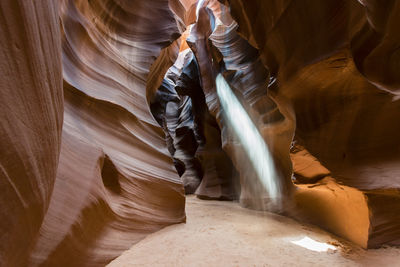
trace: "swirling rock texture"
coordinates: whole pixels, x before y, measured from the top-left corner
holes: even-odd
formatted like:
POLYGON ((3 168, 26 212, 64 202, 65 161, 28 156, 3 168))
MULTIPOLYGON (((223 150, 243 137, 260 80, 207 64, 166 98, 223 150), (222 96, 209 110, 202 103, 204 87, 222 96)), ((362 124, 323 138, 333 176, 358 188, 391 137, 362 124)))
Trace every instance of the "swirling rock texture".
MULTIPOLYGON (((268 71, 262 63, 258 51, 237 33, 238 24, 231 19, 223 5, 220 9, 223 16, 217 23, 216 29, 210 37, 213 44, 223 57, 223 65, 225 78, 258 129, 272 153, 275 167, 277 171, 276 175, 280 177, 280 193, 290 199, 293 189, 293 185, 291 181, 291 162, 287 150, 292 138, 293 127, 291 118, 285 109, 278 105, 271 95, 267 93, 267 89, 274 86, 274 81, 270 79, 268 71)), ((246 157, 241 144, 231 132, 227 121, 220 124, 226 125, 225 149, 230 152, 241 175, 241 204, 259 209, 275 209, 279 211, 282 207, 270 208, 269 201, 270 197, 258 179, 253 179, 257 176, 250 167, 252 163, 246 157)))
POLYGON ((150 113, 149 103, 169 66, 174 62, 179 50, 178 38, 184 29, 182 19, 173 12, 173 7, 182 6, 179 1, 137 1, 132 5, 131 1, 67 1, 55 4, 51 0, 28 4, 22 1, 5 1, 1 3, 2 19, 1 27, 2 69, 6 77, 1 81, 2 111, 1 159, 2 169, 1 183, 2 225, 1 265, 8 266, 102 266, 143 237, 167 225, 185 221, 184 204, 184 189, 167 150, 163 133, 150 113), (63 106, 65 107, 61 141, 61 131, 63 106), (62 84, 64 88, 64 104, 62 100, 62 84))
POLYGON ((153 114, 157 121, 164 130, 165 133, 169 151, 174 161, 175 167, 178 173, 182 178, 186 194, 193 193, 201 182, 202 175, 199 161, 195 157, 195 153, 198 147, 194 122, 194 117, 192 113, 193 108, 191 98, 187 97, 180 97, 175 89, 176 84, 182 69, 188 50, 180 53, 176 62, 167 72, 161 86, 156 92, 156 96, 150 106, 153 114))
POLYGON ((253 45, 260 51, 263 62, 277 82, 277 87, 273 90, 277 100, 291 108, 296 123, 295 140, 299 140, 302 146, 329 171, 338 184, 334 186, 348 193, 346 197, 338 197, 335 204, 335 195, 329 199, 328 194, 322 197, 321 191, 339 192, 323 182, 312 188, 299 186, 297 200, 302 207, 308 206, 306 213, 309 219, 338 234, 346 237, 366 247, 374 247, 384 243, 391 244, 399 244, 400 240, 398 219, 399 209, 399 158, 398 119, 400 110, 395 88, 398 77, 396 44, 398 40, 395 29, 399 10, 396 0, 384 5, 375 1, 320 1, 252 1, 230 0, 231 13, 240 26, 239 31, 253 45), (353 215, 351 224, 364 229, 359 237, 351 237, 346 229, 352 227, 340 221, 348 220, 344 214, 354 214, 358 209, 348 212, 347 208, 363 206, 359 216, 360 222, 356 223, 353 215), (319 209, 311 206, 319 200, 319 209), (340 215, 341 205, 345 207, 340 215), (311 196, 314 187, 316 194, 311 196), (335 211, 328 216, 330 209, 335 211), (350 190, 359 192, 350 194, 350 190))
POLYGON ((399 20, 400 5, 398 1, 387 1, 384 5, 378 1, 374 0, 358 0, 365 8, 366 15, 367 19, 362 28, 353 38, 351 44, 351 49, 353 56, 354 62, 358 70, 372 83, 380 89, 388 91, 398 96, 400 92, 399 67, 400 52, 398 48, 400 38, 397 27, 399 20))
POLYGON ((196 156, 199 160, 203 176, 201 182, 195 192, 198 197, 204 199, 214 199, 229 200, 236 199, 238 194, 237 174, 235 169, 226 153, 222 148, 221 132, 219 128, 216 120, 211 114, 207 105, 205 95, 202 89, 199 68, 194 53, 190 52, 187 56, 187 61, 177 82, 176 88, 180 95, 188 96, 192 101, 192 107, 195 134, 198 145, 196 152, 196 156))
POLYGON ((283 185, 282 192, 283 211, 303 220, 310 221, 366 247, 376 247, 383 243, 398 244, 398 202, 399 196, 397 178, 399 141, 395 136, 399 129, 389 121, 395 121, 399 111, 395 95, 380 90, 366 73, 359 73, 353 60, 354 45, 368 17, 359 3, 328 1, 324 3, 314 1, 301 2, 293 1, 250 1, 245 4, 240 1, 221 1, 229 6, 239 25, 240 37, 236 32, 238 26, 227 14, 225 6, 213 1, 203 1, 198 11, 198 18, 188 37, 188 43, 199 63, 201 82, 209 110, 221 126, 224 148, 232 159, 241 175, 241 204, 258 209, 274 209, 268 202, 268 196, 251 168, 251 164, 224 117, 216 91, 215 77, 221 71, 243 106, 247 111, 273 153, 278 176, 283 185), (291 163, 289 159, 289 148, 294 135, 294 141, 303 145, 292 153, 296 187, 291 182, 291 163), (377 179, 381 174, 371 169, 384 171, 387 179, 377 179), (377 208, 386 201, 391 208, 377 208), (311 186, 299 185, 302 183, 315 183, 311 186), (305 23, 295 23, 298 19, 305 23))
MULTIPOLYGON (((262 63, 258 51, 237 33, 238 24, 230 17, 227 7, 216 1, 208 1, 198 8, 198 18, 196 24, 192 27, 187 42, 194 53, 199 64, 199 69, 201 76, 201 84, 204 92, 207 105, 210 112, 216 119, 221 129, 223 148, 228 153, 240 175, 240 202, 245 206, 257 209, 266 209, 282 211, 282 205, 272 205, 270 196, 260 181, 247 154, 240 141, 230 127, 230 123, 224 116, 217 94, 215 81, 217 73, 222 72, 230 85, 236 96, 249 115, 264 139, 268 144, 273 153, 275 160, 274 164, 280 178, 280 194, 285 195, 288 200, 294 188, 291 179, 291 163, 288 151, 294 129, 290 114, 283 116, 282 112, 289 113, 284 109, 278 106, 271 96, 266 94, 269 81, 269 73, 262 63)), ((285 202, 284 198, 278 202, 285 202)))
POLYGON ((252 208, 278 211, 321 226, 364 247, 375 247, 385 244, 400 245, 400 210, 399 117, 400 113, 397 21, 400 8, 398 1, 388 1, 385 5, 375 0, 350 1, 346 0, 205 0, 198 3, 194 0, 81 0, 35 1, 5 0, 0 3, 0 68, 2 75, 0 82, 1 109, 0 156, 1 221, 0 266, 103 266, 146 235, 168 225, 185 221, 185 192, 212 199, 235 199, 238 195, 242 205, 252 208), (271 205, 268 193, 258 179, 249 159, 223 112, 216 90, 216 77, 221 73, 272 152, 275 167, 281 186, 279 207, 271 205), (237 171, 240 177, 240 189, 236 185, 237 171))
POLYGON ((185 221, 183 188, 167 151, 163 133, 151 115, 148 104, 170 64, 174 61, 180 45, 175 40, 183 29, 178 17, 171 10, 168 1, 135 1, 134 6, 128 1, 63 1, 61 5, 63 70, 65 107, 61 156, 52 201, 41 228, 39 238, 31 254, 30 262, 35 265, 53 266, 58 264, 95 266, 104 265, 147 234, 167 225, 185 221))
POLYGON ((221 133, 214 117, 211 116, 207 107, 200 81, 198 65, 193 53, 190 49, 185 49, 180 53, 176 62, 168 71, 161 86, 157 92, 154 101, 151 105, 152 112, 158 122, 163 128, 166 134, 169 151, 174 160, 175 165, 184 185, 186 194, 194 193, 199 197, 205 199, 220 199, 231 200, 237 198, 237 183, 235 170, 229 158, 222 149, 221 138, 221 133))
POLYGON ((0 2, 0 97, 1 101, 0 106, 1 119, 0 124, 0 240, 0 266, 21 266, 25 264, 31 247, 38 235, 39 228, 48 208, 55 180, 60 149, 63 110, 60 32, 58 22, 58 6, 56 1, 22 1, 6 0, 0 2))

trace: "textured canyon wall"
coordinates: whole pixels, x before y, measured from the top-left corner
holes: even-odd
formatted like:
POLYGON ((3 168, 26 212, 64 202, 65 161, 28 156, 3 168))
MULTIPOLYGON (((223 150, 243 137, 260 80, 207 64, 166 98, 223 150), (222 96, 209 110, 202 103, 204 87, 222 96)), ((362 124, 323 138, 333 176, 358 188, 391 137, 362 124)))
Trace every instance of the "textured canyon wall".
POLYGON ((0 95, 1 99, 0 158, 1 220, 0 266, 103 266, 146 235, 168 225, 185 221, 184 193, 194 193, 202 198, 233 199, 239 196, 242 205, 258 209, 276 210, 319 225, 364 247, 374 247, 384 244, 400 244, 400 185, 399 130, 400 101, 398 97, 398 41, 396 27, 400 5, 390 0, 384 7, 374 0, 353 1, 337 0, 257 0, 203 1, 196 18, 196 0, 105 0, 1 1, 0 48, 0 95), (280 192, 282 207, 271 207, 269 193, 258 179, 247 153, 232 129, 218 98, 215 79, 220 72, 271 150, 281 188, 280 192), (190 23, 196 23, 183 35, 187 42, 178 39, 190 23), (237 171, 240 177, 240 188, 236 188, 237 171))
MULTIPOLYGON (((288 150, 294 133, 294 124, 289 112, 280 106, 276 102, 267 92, 270 81, 269 72, 262 63, 259 52, 250 43, 237 33, 238 25, 230 16, 228 7, 216 1, 206 1, 199 8, 199 15, 196 23, 191 29, 187 42, 194 53, 199 64, 199 71, 201 75, 201 83, 210 114, 216 119, 221 130, 222 146, 232 160, 240 176, 240 202, 245 206, 257 209, 266 209, 278 211, 282 211, 282 203, 289 199, 294 188, 291 179, 291 163, 288 150), (232 126, 232 118, 228 118, 225 109, 221 105, 221 99, 217 93, 216 78, 218 73, 222 73, 239 103, 244 108, 243 112, 250 117, 250 125, 244 125, 245 121, 242 121, 241 131, 245 131, 249 127, 255 127, 256 131, 260 133, 260 144, 256 144, 256 140, 250 140, 257 146, 267 144, 271 152, 271 160, 265 162, 264 157, 256 159, 251 159, 252 149, 245 146, 232 126), (256 170, 262 164, 269 164, 273 172, 260 175, 256 170), (277 183, 277 192, 273 192, 265 185, 273 180, 277 183), (272 197, 271 193, 278 195, 272 197)), ((234 102, 227 105, 235 105, 234 102)), ((244 138, 252 138, 248 136, 244 138)))
POLYGON ((21 266, 25 264, 30 250, 38 234, 40 226, 48 208, 55 180, 61 141, 61 132, 63 117, 62 76, 61 65, 61 47, 57 1, 26 1, 6 0, 0 2, 0 100, 0 205, 0 266, 21 266))
POLYGON ((398 48, 400 43, 400 36, 397 27, 399 23, 400 7, 400 2, 391 0, 384 3, 374 0, 358 0, 364 6, 367 19, 362 28, 352 39, 351 48, 355 64, 358 70, 372 83, 380 89, 388 91, 399 96, 400 82, 399 62, 400 56, 400 52, 398 48))
POLYGON ((205 95, 202 89, 199 68, 195 55, 189 48, 181 51, 175 64, 169 69, 159 90, 157 99, 152 105, 152 110, 160 124, 166 132, 169 151, 174 159, 175 165, 185 187, 185 194, 195 193, 198 197, 205 199, 220 199, 231 200, 237 198, 237 186, 236 171, 227 155, 222 148, 221 132, 216 120, 210 113, 206 102, 205 95))
MULTIPOLYGON (((398 77, 396 44, 398 40, 394 31, 398 9, 396 0, 384 5, 375 1, 290 1, 252 1, 230 0, 231 13, 239 25, 239 31, 252 44, 259 49, 264 64, 269 70, 276 83, 270 92, 278 102, 290 108, 296 123, 295 140, 310 152, 311 162, 319 161, 324 165, 314 173, 295 168, 295 176, 309 175, 312 179, 332 176, 341 189, 349 193, 341 201, 355 206, 356 193, 350 194, 351 188, 355 188, 363 195, 363 206, 368 208, 367 221, 352 226, 365 229, 363 234, 366 238, 350 238, 363 246, 373 247, 383 243, 399 244, 398 207, 399 191, 399 140, 396 136, 399 130, 399 102, 396 95, 396 81, 398 77), (383 209, 383 202, 388 208, 383 209)), ((343 233, 347 223, 338 223, 347 219, 345 214, 352 214, 343 209, 343 214, 335 212, 336 219, 331 216, 331 222, 321 219, 335 209, 333 202, 334 197, 308 198, 300 186, 299 191, 300 209, 312 206, 312 201, 318 201, 327 206, 311 213, 306 212, 308 217, 315 217, 314 221, 330 230, 348 238, 348 233, 343 233), (336 220, 336 226, 331 225, 336 220)), ((317 186, 315 192, 320 191, 325 187, 337 192, 330 180, 322 180, 317 186)), ((292 158, 296 166, 307 166, 306 156, 292 158)), ((305 189, 311 194, 312 189, 305 189)))
POLYGON ((31 264, 48 266, 61 265, 97 266, 104 265, 146 235, 167 225, 184 221, 184 191, 167 150, 163 133, 152 116, 148 104, 158 87, 166 71, 176 58, 179 48, 178 38, 183 27, 179 17, 172 12, 168 1, 68 1, 61 1, 62 50, 65 106, 62 148, 55 186, 49 209, 40 230, 40 235, 30 257, 31 264))
POLYGON ((190 19, 194 3, 175 1, 66 1, 29 2, 22 1, 2 1, 1 6, 1 84, 1 192, 1 230, 0 265, 9 266, 66 266, 103 266, 146 235, 168 225, 185 221, 184 204, 184 189, 173 165, 165 143, 165 136, 151 114, 149 106, 168 68, 175 60, 179 50, 178 38, 184 29, 184 22, 190 19))

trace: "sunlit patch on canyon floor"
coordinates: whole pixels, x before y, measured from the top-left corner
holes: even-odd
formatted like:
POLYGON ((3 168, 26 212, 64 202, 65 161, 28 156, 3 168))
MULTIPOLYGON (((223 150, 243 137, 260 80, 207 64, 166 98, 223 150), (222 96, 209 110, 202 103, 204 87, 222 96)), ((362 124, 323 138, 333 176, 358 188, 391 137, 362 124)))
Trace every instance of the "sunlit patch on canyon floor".
POLYGON ((187 223, 170 226, 145 238, 108 265, 111 266, 331 266, 400 266, 400 248, 391 247, 367 251, 339 239, 315 227, 302 224, 289 218, 274 214, 241 208, 237 202, 203 201, 189 195, 186 205, 187 223))

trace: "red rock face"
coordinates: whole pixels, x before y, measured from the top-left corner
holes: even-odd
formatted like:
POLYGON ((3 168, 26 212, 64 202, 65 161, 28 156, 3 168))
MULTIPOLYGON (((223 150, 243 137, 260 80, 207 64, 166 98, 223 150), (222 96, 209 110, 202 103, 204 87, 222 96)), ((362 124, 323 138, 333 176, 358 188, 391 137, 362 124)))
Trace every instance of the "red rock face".
POLYGON ((180 45, 175 40, 183 29, 180 18, 172 12, 169 1, 136 1, 134 5, 129 1, 60 1, 59 6, 50 1, 39 4, 5 1, 0 7, 7 15, 1 25, 2 72, 4 76, 1 81, 2 121, 1 187, 2 219, 2 229, 1 266, 20 266, 25 264, 51 266, 70 265, 103 266, 146 235, 167 225, 184 221, 184 190, 167 151, 163 133, 150 113, 148 104, 168 68, 176 58, 180 45), (64 79, 64 102, 62 95, 62 79, 64 79), (64 123, 61 129, 64 108, 64 123), (62 128, 62 145, 60 150, 62 128))
POLYGON ((55 180, 60 149, 63 112, 60 33, 58 22, 58 6, 56 1, 5 1, 0 2, 1 17, 0 21, 0 101, 1 122, 0 127, 0 219, 0 234, 1 238, 0 251, 0 266, 23 266, 26 262, 29 251, 38 235, 39 228, 49 205, 55 180))
POLYGON ((390 0, 384 7, 379 1, 311 0, 255 0, 203 1, 196 10, 197 0, 89 0, 33 1, 5 0, 1 2, 0 35, 0 89, 2 118, 0 124, 0 212, 1 220, 0 266, 40 265, 47 266, 103 266, 143 237, 168 225, 185 221, 185 191, 207 199, 240 199, 241 204, 250 208, 277 211, 313 223, 365 247, 375 247, 385 244, 399 244, 400 182, 398 119, 400 114, 397 22, 400 4, 390 0), (260 180, 251 156, 232 127, 217 91, 216 78, 220 73, 270 150, 279 186, 279 206, 271 204, 271 193, 260 180), (179 38, 189 24, 193 24, 183 38, 179 38), (240 175, 240 187, 236 186, 236 175, 240 175))
MULTIPOLYGON (((294 126, 290 115, 287 110, 281 108, 271 96, 266 94, 269 81, 269 72, 262 63, 260 55, 257 50, 246 40, 236 32, 238 25, 230 16, 227 7, 215 1, 211 1, 199 9, 199 17, 192 29, 187 41, 194 53, 199 64, 199 71, 201 75, 201 80, 207 104, 211 114, 215 117, 221 129, 221 135, 223 148, 231 158, 240 175, 240 200, 243 205, 257 209, 266 209, 282 211, 282 205, 271 205, 272 197, 263 183, 266 177, 259 177, 254 164, 259 164, 250 159, 253 152, 244 146, 238 135, 232 128, 232 120, 227 117, 218 95, 215 81, 218 73, 222 73, 237 98, 259 133, 262 143, 267 142, 274 158, 273 167, 277 171, 272 175, 279 185, 279 202, 283 202, 290 198, 294 188, 291 179, 291 163, 288 151, 292 138, 294 126)), ((246 130, 246 125, 241 125, 239 131, 246 130)))
POLYGON ((388 91, 399 96, 399 63, 400 53, 398 49, 399 43, 399 34, 397 28, 399 21, 400 9, 400 5, 398 1, 387 1, 384 6, 379 1, 373 0, 360 0, 359 2, 364 6, 367 19, 362 28, 352 39, 351 48, 357 69, 372 83, 380 89, 388 91))
POLYGON ((137 0, 133 6, 127 1, 62 1, 61 6, 63 68, 65 109, 63 131, 63 143, 55 187, 50 206, 42 225, 39 238, 31 255, 31 263, 52 266, 61 264, 96 266, 105 264, 146 235, 166 225, 185 221, 183 187, 168 155, 163 134, 150 112, 148 104, 163 75, 176 56, 179 48, 174 39, 179 35, 178 22, 168 5, 168 1, 149 2, 137 0))
MULTIPOLYGON (((396 203, 399 197, 398 190, 399 143, 397 138, 398 126, 399 106, 397 99, 397 53, 395 49, 398 39, 394 30, 399 6, 393 0, 383 6, 377 1, 328 1, 251 1, 229 0, 232 15, 239 23, 239 31, 260 51, 264 64, 276 80, 277 88, 273 89, 276 100, 291 110, 296 125, 294 139, 298 141, 311 153, 308 162, 319 161, 323 164, 323 170, 319 163, 304 169, 298 169, 305 162, 303 157, 294 156, 295 175, 301 176, 307 172, 311 179, 316 175, 322 177, 327 175, 326 169, 331 172, 332 177, 341 184, 342 190, 350 192, 354 187, 361 192, 366 201, 363 205, 369 209, 369 218, 367 224, 359 222, 356 227, 367 229, 363 234, 364 238, 354 237, 342 230, 346 224, 339 222, 345 220, 344 214, 351 214, 344 210, 342 214, 332 210, 341 210, 331 202, 335 197, 318 193, 325 187, 332 187, 330 182, 319 182, 314 201, 325 203, 326 207, 320 206, 318 211, 310 212, 313 208, 311 202, 300 196, 298 211, 304 211, 310 220, 365 247, 374 247, 384 243, 399 244, 398 207, 396 203), (331 218, 330 222, 323 219, 324 215, 331 218)), ((348 193, 352 201, 342 199, 350 205, 358 201, 355 193, 348 193)), ((313 194, 311 189, 304 194, 302 185, 297 191, 301 196, 313 194)))
POLYGON ((237 198, 236 173, 231 161, 222 148, 221 133, 215 118, 210 114, 200 82, 199 69, 196 58, 189 48, 181 52, 176 62, 168 71, 154 101, 151 105, 152 112, 166 133, 169 152, 174 159, 174 163, 184 185, 186 194, 196 194, 199 198, 232 200, 237 198))

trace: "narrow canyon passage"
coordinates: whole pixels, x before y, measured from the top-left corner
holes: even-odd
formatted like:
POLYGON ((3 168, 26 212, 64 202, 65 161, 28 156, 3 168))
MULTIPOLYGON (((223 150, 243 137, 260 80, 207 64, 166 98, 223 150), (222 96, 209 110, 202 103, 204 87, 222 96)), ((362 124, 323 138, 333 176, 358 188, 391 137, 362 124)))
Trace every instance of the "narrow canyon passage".
POLYGON ((316 266, 348 267, 391 266, 399 266, 400 260, 400 248, 385 248, 366 251, 350 243, 336 237, 311 225, 305 225, 288 218, 274 214, 254 211, 240 207, 238 203, 200 200, 190 195, 187 199, 186 210, 188 219, 185 224, 174 225, 150 235, 130 248, 107 266, 113 267, 146 266, 275 266, 297 266, 301 267, 316 266), (303 246, 292 243, 304 239, 305 237, 334 247, 337 250, 318 251, 319 247, 311 242, 305 242, 303 246))
POLYGON ((353 0, 12 0, 0 0, 0 266, 14 267, 37 266, 86 267, 138 265, 153 266, 400 266, 400 33, 400 1, 353 0))

